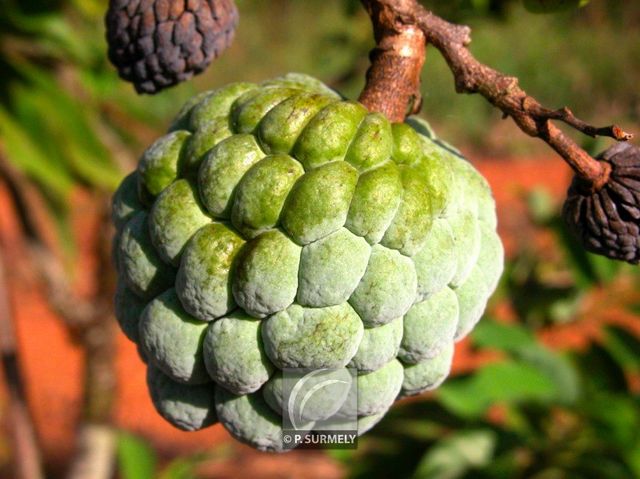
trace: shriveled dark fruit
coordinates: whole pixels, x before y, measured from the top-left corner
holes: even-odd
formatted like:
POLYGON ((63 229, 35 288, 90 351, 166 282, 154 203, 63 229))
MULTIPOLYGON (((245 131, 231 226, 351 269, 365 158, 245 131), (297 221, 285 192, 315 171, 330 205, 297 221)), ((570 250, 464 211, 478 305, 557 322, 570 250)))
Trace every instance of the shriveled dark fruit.
POLYGON ((603 187, 597 190, 576 175, 571 183, 563 209, 564 220, 587 250, 610 258, 636 264, 640 263, 640 148, 629 143, 619 143, 601 153, 597 158, 611 166, 610 177, 603 187))
POLYGON ((108 56, 122 78, 133 83, 139 93, 153 93, 186 80, 206 69, 213 59, 231 44, 238 21, 238 12, 233 0, 110 0, 105 20, 107 32, 108 56))

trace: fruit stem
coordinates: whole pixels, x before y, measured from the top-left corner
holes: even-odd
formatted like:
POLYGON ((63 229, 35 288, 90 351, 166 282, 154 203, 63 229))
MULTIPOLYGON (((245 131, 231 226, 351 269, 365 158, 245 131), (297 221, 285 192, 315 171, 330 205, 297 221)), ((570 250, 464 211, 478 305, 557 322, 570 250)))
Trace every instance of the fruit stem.
POLYGON ((426 39, 422 30, 415 25, 406 25, 398 21, 393 9, 393 3, 408 3, 403 0, 396 2, 381 2, 369 0, 361 1, 371 17, 377 46, 370 53, 371 65, 367 72, 366 85, 358 100, 371 111, 382 113, 393 122, 402 122, 407 115, 419 111, 421 103, 420 88, 420 74, 425 61, 426 47, 426 39))

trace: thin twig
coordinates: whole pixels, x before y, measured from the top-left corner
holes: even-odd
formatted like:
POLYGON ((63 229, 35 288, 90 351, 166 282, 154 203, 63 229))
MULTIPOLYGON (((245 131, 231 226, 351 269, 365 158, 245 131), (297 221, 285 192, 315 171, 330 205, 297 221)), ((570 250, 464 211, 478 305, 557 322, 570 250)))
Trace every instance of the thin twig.
POLYGON ((595 127, 577 118, 568 107, 564 107, 557 110, 550 110, 545 108, 538 104, 533 105, 525 105, 525 108, 533 115, 542 119, 544 118, 562 121, 570 126, 586 135, 593 137, 601 136, 606 137, 610 137, 619 141, 628 141, 634 137, 631 133, 626 132, 616 125, 611 125, 603 127, 595 127))
MULTIPOLYGON (((479 62, 468 49, 471 39, 469 27, 448 22, 428 11, 415 0, 361 0, 368 12, 383 10, 392 14, 394 25, 417 26, 424 33, 427 43, 432 45, 441 52, 453 74, 457 93, 478 93, 503 112, 504 116, 510 116, 522 131, 533 137, 539 137, 555 150, 576 172, 596 188, 600 188, 608 180, 609 170, 607 164, 594 159, 557 127, 550 120, 560 121, 589 136, 607 136, 623 142, 633 137, 616 125, 604 127, 596 127, 576 118, 569 109, 552 110, 544 107, 536 100, 519 87, 517 78, 505 75, 479 62)), ((371 15, 374 28, 380 21, 377 16, 371 15)), ((376 105, 372 108, 379 111, 393 108, 376 105)), ((364 90, 376 88, 369 80, 364 90)), ((379 101, 397 101, 393 96, 379 101)), ((375 79, 375 75, 369 75, 371 79, 375 79)))
POLYGON ((15 207, 18 218, 25 234, 25 244, 29 251, 29 255, 34 264, 38 266, 39 272, 45 283, 50 304, 71 330, 77 331, 87 326, 97 314, 95 303, 78 297, 72 290, 67 273, 59 260, 43 239, 33 212, 35 208, 30 204, 29 192, 32 188, 28 180, 8 162, 0 150, 0 177, 4 179, 15 207))

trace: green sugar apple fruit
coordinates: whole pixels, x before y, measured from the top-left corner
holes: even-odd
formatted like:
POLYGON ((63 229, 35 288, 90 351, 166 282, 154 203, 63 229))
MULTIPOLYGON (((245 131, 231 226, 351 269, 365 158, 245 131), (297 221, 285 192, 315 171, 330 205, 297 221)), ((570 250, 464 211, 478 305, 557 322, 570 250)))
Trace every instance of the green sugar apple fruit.
POLYGON ((413 117, 402 123, 391 123, 382 115, 345 99, 316 80, 300 74, 291 74, 261 84, 237 83, 196 96, 185 105, 167 132, 143 153, 136 170, 124 179, 113 199, 113 220, 117 231, 114 254, 119 276, 115 313, 124 332, 135 343, 148 366, 148 385, 153 403, 163 417, 182 430, 197 430, 218 421, 236 438, 261 450, 283 451, 283 411, 288 401, 283 376, 287 370, 309 371, 332 386, 324 390, 311 381, 305 391, 306 410, 298 418, 310 430, 321 420, 338 421, 348 404, 357 410, 359 434, 374 426, 397 398, 436 388, 449 374, 456 342, 468 334, 480 318, 503 270, 503 247, 497 234, 494 201, 485 179, 453 148, 436 138, 426 123, 413 117), (358 387, 348 390, 339 385, 348 383, 358 387))

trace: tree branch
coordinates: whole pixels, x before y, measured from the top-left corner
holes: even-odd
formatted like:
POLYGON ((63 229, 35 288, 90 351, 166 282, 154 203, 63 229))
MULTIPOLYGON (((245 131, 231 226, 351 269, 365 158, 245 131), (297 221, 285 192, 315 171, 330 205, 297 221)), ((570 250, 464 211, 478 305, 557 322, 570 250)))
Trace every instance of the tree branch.
POLYGON ((28 410, 26 396, 20 368, 8 294, 8 287, 5 274, 2 248, 0 248, 0 344, 1 362, 9 396, 9 417, 11 422, 14 448, 15 468, 16 477, 22 479, 38 479, 43 477, 41 462, 41 456, 31 418, 28 410))
MULTIPOLYGON (((479 62, 468 49, 471 39, 469 27, 448 22, 428 11, 415 0, 361 0, 371 17, 375 32, 389 32, 389 24, 402 26, 395 29, 417 27, 422 31, 427 42, 441 52, 453 74, 457 93, 478 93, 503 112, 504 117, 510 116, 522 131, 531 136, 540 138, 550 146, 573 168, 575 172, 598 189, 607 182, 610 170, 607 164, 594 159, 550 121, 556 119, 589 136, 607 136, 622 142, 631 139, 632 135, 616 125, 596 127, 576 118, 568 108, 553 110, 545 108, 536 100, 519 87, 517 78, 505 75, 479 62), (384 15, 375 15, 382 10, 384 15)), ((373 61, 367 76, 367 84, 361 98, 375 98, 374 102, 364 104, 374 111, 407 111, 408 104, 391 106, 385 103, 400 101, 397 95, 389 95, 386 99, 379 96, 374 97, 367 92, 378 90, 377 79, 380 75, 370 71, 379 68, 373 61)), ((395 42, 392 34, 383 34, 380 39, 376 33, 377 46, 383 45, 387 51, 391 48, 385 44, 395 42)), ((388 92, 395 90, 388 83, 384 86, 388 92)), ((419 93, 414 91, 414 96, 419 97, 419 93)), ((390 117, 394 122, 398 117, 390 117)))
MULTIPOLYGON (((111 414, 115 398, 116 375, 115 370, 115 330, 112 315, 112 300, 115 288, 115 280, 110 271, 111 238, 108 195, 99 192, 96 200, 99 210, 101 230, 96 236, 94 253, 99 262, 96 272, 98 287, 94 296, 86 299, 81 297, 74 291, 63 266, 56 255, 47 245, 39 233, 36 219, 32 216, 33 206, 28 192, 32 188, 27 179, 11 166, 0 149, 0 177, 6 182, 25 234, 29 257, 43 279, 49 302, 61 319, 70 334, 80 345, 84 354, 83 407, 75 454, 68 477, 73 479, 86 477, 105 479, 112 475, 115 446, 115 434, 111 424, 111 414)), ((2 320, 2 279, 0 275, 0 320, 2 320)), ((0 340, 6 337, 0 327, 0 340)))

